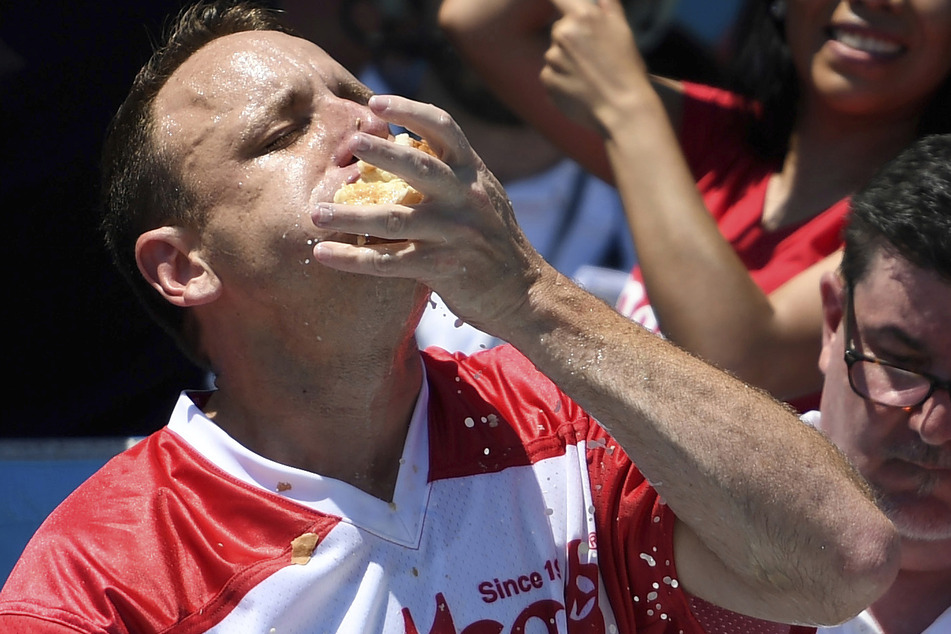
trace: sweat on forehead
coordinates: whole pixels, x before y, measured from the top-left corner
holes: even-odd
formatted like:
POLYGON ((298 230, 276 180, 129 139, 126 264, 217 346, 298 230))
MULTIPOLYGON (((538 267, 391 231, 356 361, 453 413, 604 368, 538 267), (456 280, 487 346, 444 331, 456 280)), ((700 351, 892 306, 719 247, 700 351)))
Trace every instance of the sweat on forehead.
POLYGON ((242 115, 252 120, 257 114, 283 107, 295 96, 310 96, 325 89, 334 93, 341 84, 358 83, 352 75, 317 45, 307 40, 276 31, 249 31, 227 35, 214 40, 197 51, 173 72, 156 99, 155 109, 159 138, 167 142, 179 132, 181 123, 187 119, 204 120, 210 125, 218 125, 224 118, 242 115))
POLYGON ((165 87, 176 84, 188 89, 198 96, 210 96, 231 91, 251 91, 256 92, 271 89, 298 73, 319 75, 328 86, 339 80, 339 74, 347 72, 322 49, 310 41, 275 31, 249 31, 224 36, 216 39, 199 49, 172 74, 165 87))

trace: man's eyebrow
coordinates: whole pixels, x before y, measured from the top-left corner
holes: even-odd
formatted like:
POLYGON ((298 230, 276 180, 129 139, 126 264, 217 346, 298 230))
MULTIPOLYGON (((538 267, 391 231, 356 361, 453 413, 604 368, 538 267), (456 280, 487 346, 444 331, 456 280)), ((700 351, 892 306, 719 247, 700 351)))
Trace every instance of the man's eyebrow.
POLYGON ((248 124, 242 134, 242 142, 253 140, 254 136, 264 130, 274 117, 291 110, 300 97, 299 93, 293 87, 284 86, 269 94, 257 104, 249 105, 247 109, 249 113, 248 124))
POLYGON ((896 342, 905 347, 917 353, 924 354, 928 352, 928 346, 926 342, 918 338, 911 335, 899 325, 888 324, 881 326, 873 326, 869 327, 863 336, 872 338, 874 343, 876 342, 882 344, 889 342, 896 342))
POLYGON ((295 103, 300 99, 300 94, 294 87, 285 85, 268 95, 259 109, 262 112, 268 114, 284 112, 292 108, 295 103))
POLYGON ((369 99, 375 93, 359 81, 349 79, 338 83, 339 96, 355 101, 362 104, 366 104, 369 99))

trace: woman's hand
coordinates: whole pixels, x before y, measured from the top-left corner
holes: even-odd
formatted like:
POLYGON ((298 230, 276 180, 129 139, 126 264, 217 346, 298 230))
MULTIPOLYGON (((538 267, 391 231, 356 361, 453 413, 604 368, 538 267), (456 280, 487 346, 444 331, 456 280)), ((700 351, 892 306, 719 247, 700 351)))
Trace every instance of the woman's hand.
POLYGON ((630 109, 644 92, 653 90, 647 72, 622 6, 618 0, 552 0, 562 15, 551 28, 551 44, 544 56, 545 66, 541 73, 541 78, 552 99, 567 116, 597 129, 604 135, 608 135, 618 117, 629 116, 630 109))

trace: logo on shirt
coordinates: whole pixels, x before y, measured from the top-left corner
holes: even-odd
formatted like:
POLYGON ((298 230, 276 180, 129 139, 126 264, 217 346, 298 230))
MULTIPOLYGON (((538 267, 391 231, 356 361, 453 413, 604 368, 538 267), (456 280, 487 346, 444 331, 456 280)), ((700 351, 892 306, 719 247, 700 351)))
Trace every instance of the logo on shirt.
MULTIPOLYGON (((582 551, 586 553, 593 545, 576 539, 567 546, 567 578, 563 578, 557 561, 547 561, 541 570, 523 574, 511 579, 484 581, 477 586, 480 596, 485 603, 493 603, 519 597, 525 598, 549 584, 563 584, 564 603, 548 598, 535 601, 522 610, 510 625, 487 619, 459 627, 455 624, 450 606, 442 593, 436 593, 433 625, 428 634, 518 634, 526 631, 527 626, 532 625, 537 632, 539 624, 552 634, 558 634, 556 616, 564 610, 569 633, 604 634, 605 622, 599 604, 599 575, 596 563, 583 563, 581 559, 582 551)), ((402 610, 406 634, 420 634, 408 607, 402 610)))

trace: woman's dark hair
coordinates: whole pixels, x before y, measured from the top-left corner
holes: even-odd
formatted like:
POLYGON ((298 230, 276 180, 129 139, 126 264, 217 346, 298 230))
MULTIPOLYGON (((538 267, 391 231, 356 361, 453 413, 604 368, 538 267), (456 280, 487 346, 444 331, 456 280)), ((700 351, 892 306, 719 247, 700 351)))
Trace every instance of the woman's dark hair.
POLYGON ((287 31, 272 10, 253 2, 215 1, 199 3, 184 10, 166 32, 163 40, 134 79, 130 92, 119 108, 107 131, 101 162, 102 179, 101 226, 107 248, 117 266, 151 314, 193 360, 204 365, 186 319, 186 311, 167 302, 147 282, 138 271, 135 255, 135 242, 143 232, 164 225, 200 227, 203 221, 200 204, 188 190, 177 166, 156 141, 153 111, 156 97, 171 75, 196 51, 217 38, 234 33, 257 30, 287 31))
POLYGON ((796 118, 796 109, 800 95, 798 79, 785 38, 783 20, 774 15, 769 0, 746 0, 738 16, 734 33, 734 56, 729 73, 729 82, 731 89, 758 102, 761 107, 761 115, 750 120, 749 142, 758 153, 767 158, 780 158, 786 154, 790 135, 796 118))

